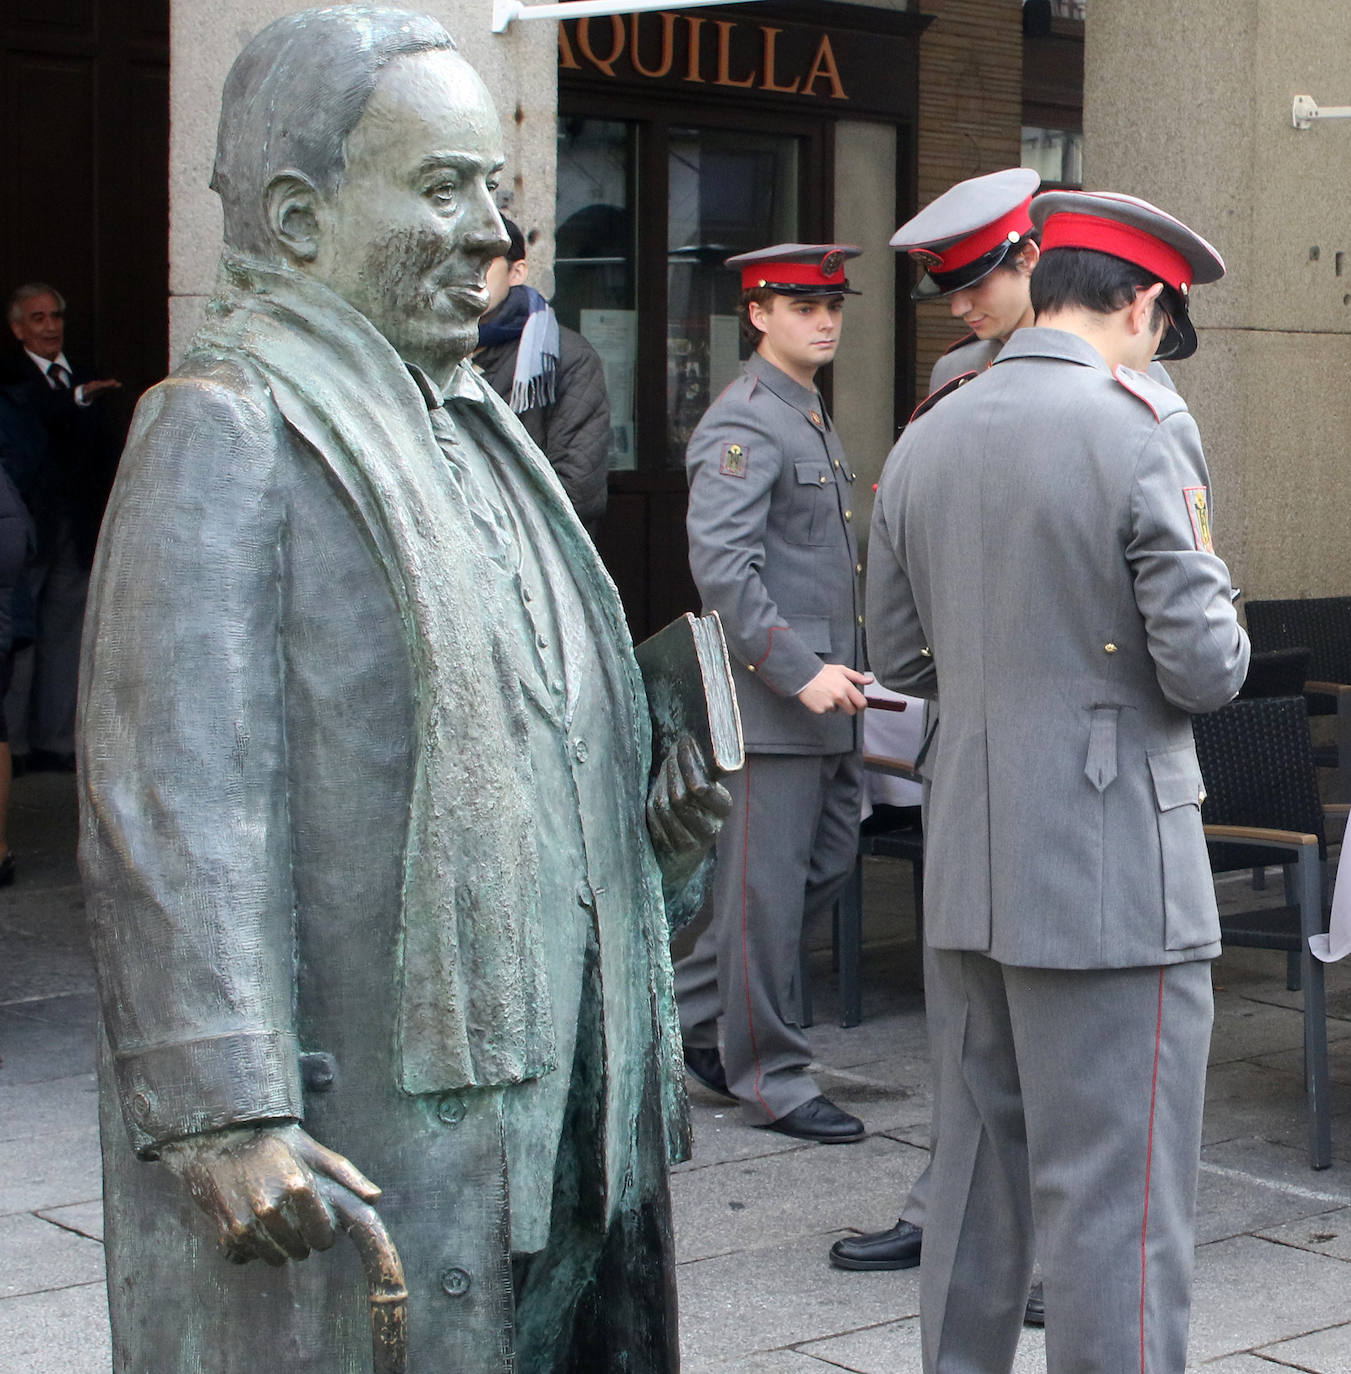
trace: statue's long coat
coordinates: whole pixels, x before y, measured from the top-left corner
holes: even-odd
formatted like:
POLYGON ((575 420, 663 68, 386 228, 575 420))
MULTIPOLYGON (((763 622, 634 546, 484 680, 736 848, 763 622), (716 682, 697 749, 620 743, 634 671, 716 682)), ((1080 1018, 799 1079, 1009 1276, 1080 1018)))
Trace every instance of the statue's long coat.
MULTIPOLYGON (((361 450, 362 423, 324 425, 357 393, 416 437, 417 462, 440 464, 420 391, 381 338, 333 296, 298 278, 240 266, 184 366, 142 400, 102 536, 89 604, 82 680, 82 857, 104 1009, 102 1100, 109 1286, 116 1369, 124 1374, 255 1374, 264 1369, 340 1374, 371 1367, 362 1273, 348 1244, 276 1270, 225 1263, 209 1223, 155 1156, 165 1139, 235 1124, 294 1117, 385 1188, 378 1206, 408 1270, 413 1373, 511 1368, 509 1225, 518 1250, 536 1248, 544 1234, 575 1027, 594 1045, 594 1158, 565 1162, 602 1201, 603 1217, 646 1225, 657 1271, 669 1257, 664 1155, 682 1150, 685 1127, 671 1017, 666 921, 642 812, 649 766, 646 709, 615 592, 545 462, 486 387, 470 423, 496 450, 503 496, 548 588, 558 578, 586 619, 563 627, 557 715, 544 717, 517 675, 520 606, 497 619, 469 524, 449 536, 462 561, 431 592, 470 598, 455 613, 489 617, 490 661, 467 663, 439 689, 459 708, 450 730, 496 780, 510 759, 529 814, 545 817, 504 853, 496 797, 465 795, 431 823, 456 827, 456 876, 513 871, 524 852, 538 850, 537 909, 514 913, 548 973, 559 1070, 532 1083, 464 1087, 423 1055, 423 1092, 409 1092, 409 996, 435 997, 438 969, 403 965, 430 937, 411 903, 409 842, 425 670, 411 644, 416 628, 392 578, 379 496, 355 490, 350 468, 379 457, 361 450), (332 362, 307 391, 278 349, 290 328, 332 362)), ((452 975, 460 986, 478 970, 467 960, 452 975)))

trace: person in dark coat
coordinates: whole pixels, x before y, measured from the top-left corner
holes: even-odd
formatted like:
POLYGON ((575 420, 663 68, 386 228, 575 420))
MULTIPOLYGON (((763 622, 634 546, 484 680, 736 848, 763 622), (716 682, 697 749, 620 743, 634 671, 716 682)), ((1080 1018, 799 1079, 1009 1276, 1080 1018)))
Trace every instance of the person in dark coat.
POLYGON ((8 727, 2 703, 11 678, 16 650, 32 642, 35 628, 32 599, 23 573, 33 547, 33 524, 14 479, 34 467, 43 447, 43 433, 4 390, 0 390, 0 888, 14 883, 17 864, 8 846, 7 827, 12 766, 8 727))
POLYGON ((17 345, 0 365, 0 378, 9 397, 24 409, 46 434, 41 461, 16 480, 33 519, 38 548, 26 575, 38 608, 38 635, 33 654, 18 661, 7 707, 16 752, 33 769, 73 770, 77 675, 83 615, 95 542, 116 464, 116 445, 105 427, 100 400, 120 387, 120 382, 71 363, 64 351, 65 298, 52 285, 35 281, 18 286, 9 299, 8 320, 17 345))
POLYGON ((527 273, 525 238, 516 223, 503 217, 511 247, 505 255, 494 260, 488 272, 489 307, 479 326, 479 346, 473 361, 499 396, 506 400, 538 447, 546 454, 583 526, 594 537, 607 500, 610 415, 601 360, 589 342, 580 334, 559 324, 553 311, 538 291, 524 283, 527 273))

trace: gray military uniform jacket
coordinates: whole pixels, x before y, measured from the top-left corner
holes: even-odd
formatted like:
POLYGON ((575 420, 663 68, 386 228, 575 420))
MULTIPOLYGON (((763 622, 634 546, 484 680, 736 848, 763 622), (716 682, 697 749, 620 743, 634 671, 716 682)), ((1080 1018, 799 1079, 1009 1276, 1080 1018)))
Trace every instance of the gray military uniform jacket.
POLYGON ((1188 717, 1228 702, 1245 677, 1249 647, 1231 606, 1228 569, 1209 548, 1208 474, 1195 425, 1179 396, 1138 373, 1112 371, 1089 343, 1062 331, 1033 327, 1015 333, 992 367, 909 426, 886 463, 874 512, 868 582, 871 668, 891 688, 941 699, 941 722, 921 765, 932 786, 928 822, 926 937, 937 948, 980 951, 1009 964, 1069 968, 1141 966, 1215 956, 1220 936, 1200 820, 1201 780, 1188 717))
POLYGON ((686 448, 690 496, 687 519, 691 569, 705 609, 720 613, 728 640, 747 749, 758 753, 838 754, 855 748, 855 719, 842 713, 812 715, 796 697, 827 661, 860 668, 862 660, 858 559, 852 509, 854 473, 817 392, 797 383, 756 353, 706 412, 686 448))

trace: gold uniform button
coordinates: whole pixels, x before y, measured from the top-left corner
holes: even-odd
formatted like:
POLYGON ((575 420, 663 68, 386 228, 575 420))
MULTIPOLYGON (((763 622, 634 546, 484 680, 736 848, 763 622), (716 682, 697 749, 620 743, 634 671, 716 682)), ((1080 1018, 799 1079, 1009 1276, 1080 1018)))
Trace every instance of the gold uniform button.
POLYGON ((747 671, 754 673, 756 670, 755 664, 747 664, 747 671))
POLYGON ((1104 645, 1104 651, 1109 654, 1114 654, 1118 651, 1118 647, 1114 642, 1109 642, 1104 645))
POLYGON ((861 574, 863 570, 863 566, 861 562, 857 562, 855 568, 856 574, 861 574))
POLYGON ((852 511, 847 509, 844 513, 844 517, 847 523, 852 520, 852 511))
POLYGON ((840 469, 841 464, 838 460, 834 460, 834 464, 833 465, 836 470, 840 469))
POLYGON ((827 479, 825 475, 821 475, 819 478, 819 483, 823 485, 825 484, 827 479))
POLYGON ((864 616, 860 614, 857 617, 857 622, 861 627, 864 623, 864 616))
POLYGON ((928 659, 932 659, 933 655, 932 649, 926 645, 920 651, 921 656, 928 659))

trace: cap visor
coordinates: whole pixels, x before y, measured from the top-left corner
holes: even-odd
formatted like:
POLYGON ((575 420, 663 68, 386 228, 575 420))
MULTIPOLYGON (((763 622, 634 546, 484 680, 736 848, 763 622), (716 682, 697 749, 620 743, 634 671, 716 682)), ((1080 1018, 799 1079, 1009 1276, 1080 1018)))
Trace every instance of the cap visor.
POLYGON ((1186 313, 1178 313, 1163 337, 1154 358, 1160 361, 1174 361, 1190 357, 1197 351, 1198 339, 1191 321, 1186 313))
POLYGON ((911 292, 911 299, 918 301, 937 299, 971 287, 983 280, 997 267, 1001 265, 1015 244, 1005 243, 999 245, 989 253, 969 264, 950 273, 935 275, 930 271, 926 271, 911 292))

